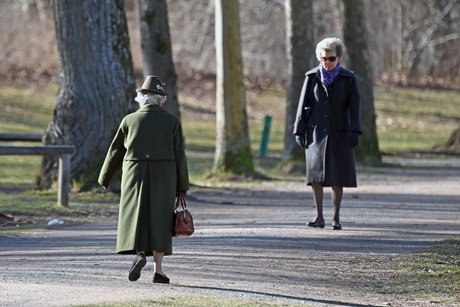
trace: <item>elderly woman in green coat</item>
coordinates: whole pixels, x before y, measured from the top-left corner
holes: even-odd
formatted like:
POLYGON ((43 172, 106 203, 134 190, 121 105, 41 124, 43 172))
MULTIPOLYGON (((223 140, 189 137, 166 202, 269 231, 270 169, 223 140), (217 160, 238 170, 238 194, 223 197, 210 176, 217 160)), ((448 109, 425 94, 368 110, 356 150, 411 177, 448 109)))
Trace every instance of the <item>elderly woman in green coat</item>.
POLYGON ((128 276, 130 281, 137 281, 141 274, 141 269, 146 265, 146 256, 154 255, 154 283, 169 283, 169 278, 163 273, 162 266, 163 256, 172 254, 172 234, 174 206, 176 197, 184 197, 189 187, 188 170, 184 148, 181 125, 178 119, 173 115, 164 110, 161 106, 165 103, 167 95, 163 85, 157 76, 149 75, 138 92, 135 99, 140 105, 139 110, 124 117, 111 144, 102 167, 98 181, 103 187, 107 188, 113 176, 122 166, 121 192, 117 237, 116 252, 120 254, 136 254, 128 276))

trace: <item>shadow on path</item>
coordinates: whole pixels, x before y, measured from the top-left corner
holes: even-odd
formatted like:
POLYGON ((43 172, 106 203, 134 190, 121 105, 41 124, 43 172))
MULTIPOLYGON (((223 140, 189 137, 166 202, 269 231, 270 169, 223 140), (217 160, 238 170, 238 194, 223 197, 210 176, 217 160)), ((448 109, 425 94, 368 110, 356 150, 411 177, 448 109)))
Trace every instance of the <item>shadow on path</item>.
POLYGON ((217 287, 195 286, 188 286, 178 284, 180 285, 174 285, 180 288, 194 289, 203 290, 214 290, 227 292, 234 293, 244 293, 248 294, 265 296, 282 299, 297 300, 303 303, 307 302, 314 303, 319 303, 329 305, 340 306, 373 307, 378 307, 382 305, 361 304, 351 303, 333 300, 321 299, 317 299, 305 297, 301 297, 286 295, 272 293, 255 291, 239 289, 221 288, 217 287))

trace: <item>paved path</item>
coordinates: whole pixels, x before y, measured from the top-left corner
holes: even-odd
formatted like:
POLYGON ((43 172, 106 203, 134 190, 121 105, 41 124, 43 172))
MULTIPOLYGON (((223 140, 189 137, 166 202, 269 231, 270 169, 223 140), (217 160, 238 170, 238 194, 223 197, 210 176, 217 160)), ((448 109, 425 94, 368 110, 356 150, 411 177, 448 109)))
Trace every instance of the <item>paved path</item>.
MULTIPOLYGON (((382 168, 371 172, 361 171, 359 176, 360 188, 345 190, 342 217, 343 231, 333 231, 329 229, 308 229, 304 223, 315 216, 311 192, 298 180, 290 182, 264 182, 249 188, 194 188, 190 194, 189 206, 195 218, 196 232, 192 237, 174 239, 174 255, 165 259, 165 269, 172 281, 172 285, 152 285, 151 280, 153 273, 151 261, 147 265, 138 282, 127 281, 127 271, 131 263, 131 256, 114 255, 116 222, 95 223, 69 227, 59 227, 20 236, 0 236, 0 306, 63 306, 114 301, 127 301, 185 294, 195 294, 233 298, 246 298, 321 306, 395 306, 430 305, 425 302, 413 300, 409 295, 401 296, 380 294, 375 286, 389 278, 392 271, 391 264, 402 256, 428 247, 435 241, 460 236, 460 159, 441 162, 423 161, 422 166, 382 168)), ((328 191, 325 196, 325 215, 329 218, 332 210, 328 191)))

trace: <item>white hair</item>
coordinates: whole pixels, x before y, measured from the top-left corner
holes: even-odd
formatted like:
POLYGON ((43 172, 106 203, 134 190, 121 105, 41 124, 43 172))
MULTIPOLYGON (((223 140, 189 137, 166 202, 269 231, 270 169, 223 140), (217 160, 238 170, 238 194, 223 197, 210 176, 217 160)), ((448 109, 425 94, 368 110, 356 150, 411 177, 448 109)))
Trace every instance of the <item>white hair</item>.
POLYGON ((138 94, 135 99, 139 104, 140 108, 141 107, 145 105, 157 105, 162 106, 166 101, 166 96, 159 95, 155 94, 146 94, 138 93, 138 94))
POLYGON ((333 37, 328 37, 319 42, 316 47, 316 55, 318 60, 321 61, 321 53, 323 50, 326 51, 330 51, 335 52, 338 57, 341 57, 345 51, 345 47, 341 40, 339 38, 333 37))

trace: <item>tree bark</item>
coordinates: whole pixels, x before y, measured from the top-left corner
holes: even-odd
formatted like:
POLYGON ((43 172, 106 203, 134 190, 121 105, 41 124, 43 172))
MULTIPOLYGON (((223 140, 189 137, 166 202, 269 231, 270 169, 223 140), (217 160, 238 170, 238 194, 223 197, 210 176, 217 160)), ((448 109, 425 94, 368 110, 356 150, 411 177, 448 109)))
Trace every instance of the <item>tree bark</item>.
POLYGON ((166 110, 180 118, 179 104, 177 90, 177 76, 173 60, 172 49, 168 19, 168 9, 166 0, 139 0, 140 30, 141 28, 141 43, 143 55, 144 75, 156 75, 160 77, 161 81, 166 83, 166 90, 168 94, 167 103, 163 106, 166 110))
POLYGON ((214 173, 220 173, 251 174, 255 171, 250 147, 248 123, 246 109, 245 92, 243 84, 242 61, 240 37, 239 5, 238 0, 215 0, 215 6, 216 18, 215 22, 217 79, 216 84, 216 148, 214 166, 214 173))
POLYGON ((285 127, 283 160, 287 161, 292 160, 301 160, 305 159, 304 152, 295 142, 292 132, 300 93, 306 72, 313 67, 316 61, 313 25, 313 2, 301 0, 286 0, 285 4, 287 28, 287 40, 286 51, 288 63, 287 72, 287 97, 285 127))
MULTIPOLYGON (((136 108, 134 101, 135 88, 127 25, 124 9, 123 0, 98 1, 94 0, 75 1, 71 0, 54 0, 53 5, 60 66, 59 81, 59 91, 54 116, 43 137, 43 144, 66 145, 74 145, 77 149, 71 160, 72 168, 72 178, 84 189, 96 184, 98 173, 108 147, 122 117, 136 108)), ((41 187, 50 187, 56 176, 57 160, 44 157, 42 165, 41 187)))
POLYGON ((373 74, 371 60, 371 55, 368 40, 368 35, 366 27, 364 2, 361 0, 343 0, 344 8, 344 39, 347 47, 350 67, 355 73, 360 90, 361 98, 362 130, 359 146, 355 149, 357 160, 362 163, 370 165, 381 163, 381 157, 378 144, 378 140, 376 128, 376 116, 374 104, 373 87, 373 74))

